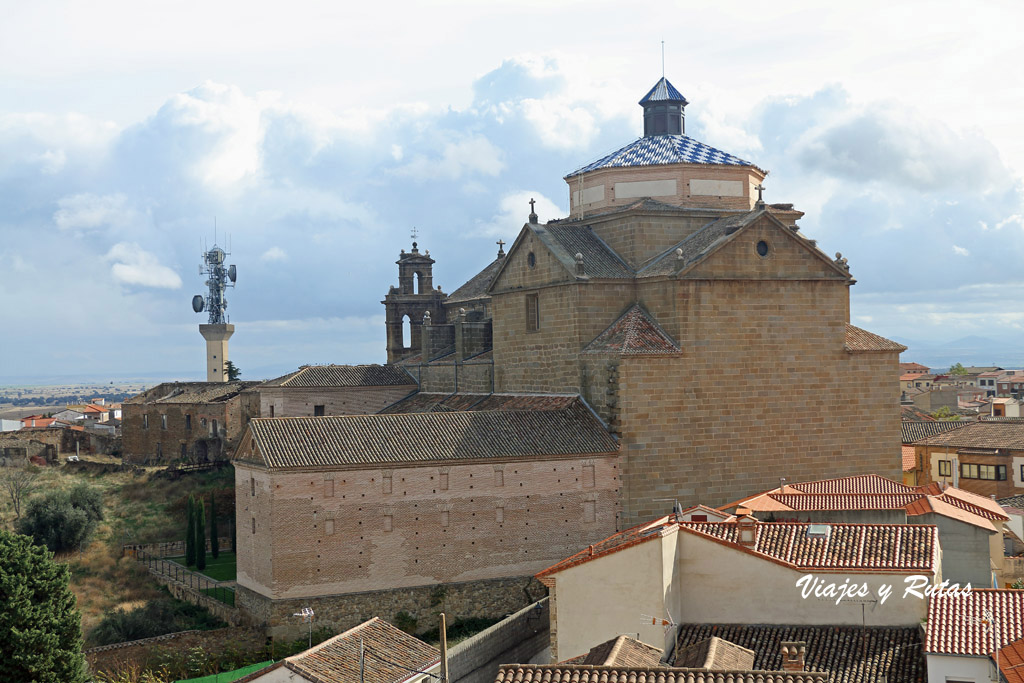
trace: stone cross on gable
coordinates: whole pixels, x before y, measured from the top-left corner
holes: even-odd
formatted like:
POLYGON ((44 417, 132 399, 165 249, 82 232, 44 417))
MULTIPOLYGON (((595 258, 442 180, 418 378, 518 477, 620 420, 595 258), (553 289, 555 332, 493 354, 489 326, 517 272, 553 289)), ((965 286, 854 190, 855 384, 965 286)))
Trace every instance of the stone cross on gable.
POLYGON ((529 217, 529 223, 538 223, 538 217, 535 211, 535 200, 536 199, 532 198, 528 201, 531 207, 531 211, 529 217))
POLYGON ((499 246, 498 255, 499 257, 504 255, 504 251, 503 247, 506 243, 502 240, 500 239, 495 243, 499 246))
POLYGON ((759 183, 759 184, 754 187, 758 192, 758 203, 763 203, 763 193, 764 189, 765 189, 763 185, 759 183))

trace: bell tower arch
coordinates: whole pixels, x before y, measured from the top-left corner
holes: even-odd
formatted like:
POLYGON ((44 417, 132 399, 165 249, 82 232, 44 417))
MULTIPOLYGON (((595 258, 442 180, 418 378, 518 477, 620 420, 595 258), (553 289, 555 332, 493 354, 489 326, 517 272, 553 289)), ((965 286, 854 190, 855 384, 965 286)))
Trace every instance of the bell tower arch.
POLYGON ((398 259, 399 281, 398 286, 392 286, 382 302, 386 308, 387 362, 394 363, 422 352, 422 326, 424 314, 429 312, 433 323, 446 323, 443 303, 447 296, 439 287, 433 288, 432 267, 435 262, 429 255, 429 250, 421 254, 417 243, 413 241, 410 253, 402 250, 398 259), (408 317, 409 333, 403 334, 403 324, 408 317))

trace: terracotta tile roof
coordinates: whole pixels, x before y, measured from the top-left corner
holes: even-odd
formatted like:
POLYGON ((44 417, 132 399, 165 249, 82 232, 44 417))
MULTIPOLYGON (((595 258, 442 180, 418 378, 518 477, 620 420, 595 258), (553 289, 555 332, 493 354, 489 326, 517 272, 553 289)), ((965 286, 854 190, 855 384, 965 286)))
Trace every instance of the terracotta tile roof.
POLYGON ((928 437, 917 442, 920 445, 936 446, 941 445, 962 448, 1002 448, 1016 450, 1024 450, 1024 423, 1008 422, 985 422, 971 422, 958 429, 928 437))
POLYGON ((560 410, 487 411, 315 417, 258 418, 251 420, 247 429, 255 446, 255 454, 241 447, 236 459, 255 463, 273 469, 473 459, 500 459, 520 457, 615 453, 619 445, 598 419, 580 399, 567 408, 560 410))
POLYGON ((578 394, 489 394, 459 393, 455 394, 418 392, 380 411, 381 414, 398 414, 407 413, 497 410, 561 410, 569 407, 579 400, 578 394))
POLYGON ((951 504, 961 508, 991 519, 1004 520, 1009 520, 998 502, 990 498, 976 494, 966 490, 950 486, 944 489, 940 497, 951 504))
MULTIPOLYGON (((407 669, 429 670, 440 662, 439 650, 375 617, 306 651, 283 660, 276 668, 284 667, 308 680, 320 683, 350 683, 360 680, 360 643, 365 648, 363 679, 367 683, 396 683, 406 680, 411 672, 407 669)), ((246 678, 257 677, 270 671, 269 667, 246 678)))
POLYGON ((1024 683, 1024 639, 1013 642, 1000 649, 998 655, 999 668, 1001 672, 1006 679, 1006 683, 1024 683))
POLYGON ((915 450, 913 446, 905 445, 901 446, 902 452, 902 471, 904 472, 913 471, 916 466, 915 450))
POLYGON ((847 351, 852 353, 865 352, 902 352, 908 350, 905 346, 847 323, 846 328, 845 347, 847 351))
POLYGON ((505 260, 505 256, 500 256, 493 261, 468 281, 459 287, 447 297, 446 302, 453 303, 489 298, 487 291, 505 260))
POLYGON ((929 372, 929 367, 916 363, 910 362, 900 362, 899 367, 901 373, 905 373, 910 371, 929 372))
POLYGON ((875 474, 866 474, 839 478, 787 484, 785 489, 794 488, 805 493, 909 493, 917 491, 914 487, 910 487, 894 480, 888 479, 875 474))
POLYGON ((932 421, 928 422, 912 421, 901 421, 902 441, 903 444, 911 444, 921 439, 952 430, 961 428, 972 422, 969 421, 948 420, 950 421, 932 421))
POLYGON ((637 668, 579 665, 555 665, 513 664, 500 666, 495 683, 724 683, 824 683, 829 680, 827 675, 819 673, 770 671, 711 671, 700 669, 677 669, 661 667, 637 668))
POLYGON ((938 514, 949 518, 958 520, 995 533, 996 529, 989 518, 971 512, 961 507, 951 504, 939 496, 924 496, 907 507, 908 518, 917 517, 927 514, 938 514))
POLYGON ((160 384, 144 392, 125 400, 123 404, 155 404, 208 403, 225 402, 238 395, 241 391, 261 384, 254 381, 235 381, 233 382, 170 382, 160 384))
POLYGON ((680 530, 719 541, 752 554, 772 559, 801 570, 833 571, 838 570, 864 571, 911 572, 932 571, 936 566, 937 528, 930 525, 884 524, 820 524, 777 522, 756 523, 754 544, 749 547, 739 544, 739 525, 735 522, 716 523, 680 523, 680 530), (808 532, 811 526, 828 527, 829 531, 824 537, 812 536, 808 532))
POLYGON ((703 640, 690 644, 675 653, 674 666, 708 669, 754 669, 755 654, 753 650, 739 646, 716 636, 712 636, 703 640))
POLYGON ((628 310, 583 349, 583 353, 616 353, 628 355, 679 353, 680 347, 654 320, 639 304, 633 304, 628 310))
POLYGON ((393 365, 374 365, 314 365, 302 366, 298 370, 265 383, 267 387, 283 386, 292 387, 350 387, 415 385, 416 381, 401 367, 393 365))
POLYGON ((1024 590, 973 589, 968 595, 934 595, 930 601, 924 652, 928 653, 953 655, 986 656, 997 649, 1024 638, 1024 590), (993 631, 984 623, 986 611, 991 611, 997 626, 998 640, 993 641, 993 631))
POLYGON ((664 650, 648 645, 624 634, 593 647, 581 660, 580 664, 603 666, 630 667, 658 667, 664 650))
POLYGON ((829 683, 876 683, 884 678, 892 683, 923 683, 927 680, 925 661, 922 655, 920 627, 793 626, 682 624, 679 629, 676 652, 681 652, 690 644, 715 636, 755 652, 755 669, 777 670, 782 666, 781 642, 806 641, 805 669, 826 672, 829 683))
MULTIPOLYGON (((782 504, 782 509, 798 511, 839 510, 872 510, 901 509, 922 496, 918 493, 860 494, 807 494, 801 493, 781 494, 772 492, 766 496, 782 504)), ((744 506, 754 510, 765 509, 745 502, 744 506)))
POLYGON ((536 574, 537 579, 546 585, 551 585, 549 577, 571 567, 579 565, 599 557, 610 554, 659 537, 673 527, 676 522, 670 522, 670 517, 666 516, 650 522, 639 525, 613 535, 575 554, 536 574))

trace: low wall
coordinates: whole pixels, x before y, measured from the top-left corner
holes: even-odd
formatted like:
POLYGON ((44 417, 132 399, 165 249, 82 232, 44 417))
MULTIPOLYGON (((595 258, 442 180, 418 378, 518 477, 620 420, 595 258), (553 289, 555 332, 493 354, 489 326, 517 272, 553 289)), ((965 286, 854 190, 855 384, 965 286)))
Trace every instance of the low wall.
POLYGON ((206 631, 186 631, 134 641, 87 649, 84 654, 92 672, 114 673, 144 666, 168 651, 185 653, 192 648, 201 647, 208 653, 215 654, 228 650, 257 653, 266 643, 262 628, 223 628, 206 631))
POLYGON ((232 626, 249 626, 255 623, 249 615, 236 607, 231 606, 195 589, 176 581, 171 577, 150 568, 150 573, 161 584, 167 587, 173 597, 205 608, 223 621, 232 626))
POLYGON ((272 600, 240 585, 236 586, 236 606, 247 612, 253 622, 267 624, 268 635, 293 639, 303 635, 307 629, 295 615, 304 607, 313 608, 315 615, 314 628, 328 627, 339 633, 376 616, 394 624, 398 612, 404 612, 417 620, 416 632, 424 632, 439 625, 437 615, 442 612, 446 613, 449 625, 460 619, 475 617, 500 618, 513 613, 545 596, 548 589, 529 576, 458 583, 436 584, 417 587, 282 600, 272 600))
POLYGON ((452 683, 489 683, 494 682, 501 664, 536 663, 550 647, 549 610, 549 599, 545 597, 459 644, 449 650, 449 677, 452 683))

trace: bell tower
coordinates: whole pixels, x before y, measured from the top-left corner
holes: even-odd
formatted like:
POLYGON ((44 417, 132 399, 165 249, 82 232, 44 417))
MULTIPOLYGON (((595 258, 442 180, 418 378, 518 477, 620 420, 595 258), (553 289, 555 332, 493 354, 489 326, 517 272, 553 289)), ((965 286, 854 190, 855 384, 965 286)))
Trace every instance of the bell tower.
POLYGON ((446 323, 443 303, 447 296, 440 287, 434 288, 432 281, 432 267, 435 262, 429 255, 429 250, 421 254, 418 249, 418 244, 414 240, 410 253, 402 250, 397 264, 399 268, 399 287, 392 286, 382 302, 386 308, 387 362, 392 364, 422 351, 422 327, 424 315, 428 312, 433 323, 446 323))

